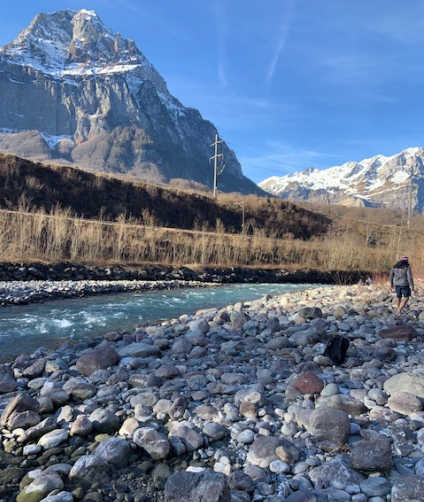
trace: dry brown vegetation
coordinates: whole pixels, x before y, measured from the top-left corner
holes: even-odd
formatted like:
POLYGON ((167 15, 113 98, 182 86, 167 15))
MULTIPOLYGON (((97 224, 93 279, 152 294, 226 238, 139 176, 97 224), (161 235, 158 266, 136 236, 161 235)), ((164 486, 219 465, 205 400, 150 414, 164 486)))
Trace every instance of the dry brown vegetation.
POLYGON ((181 265, 272 266, 291 268, 313 268, 321 270, 368 270, 378 273, 387 271, 400 254, 409 254, 416 275, 423 273, 423 215, 416 215, 407 227, 406 216, 392 210, 335 206, 306 205, 306 209, 278 199, 232 194, 220 194, 217 202, 208 194, 201 195, 184 190, 173 190, 120 180, 103 175, 96 175, 70 167, 49 167, 14 157, 0 155, 0 209, 0 261, 39 261, 52 262, 67 261, 96 264, 119 263, 155 263, 181 265))
POLYGON ((410 255, 415 271, 423 270, 423 236, 419 231, 402 227, 392 227, 380 228, 381 239, 387 239, 386 245, 370 246, 362 235, 352 233, 350 229, 341 233, 318 237, 308 241, 290 238, 276 239, 266 237, 261 230, 255 229, 252 235, 242 234, 225 234, 219 222, 215 232, 182 230, 135 224, 122 217, 116 222, 110 222, 73 218, 66 212, 57 210, 50 214, 7 211, 0 210, 0 261, 31 261, 38 260, 50 262, 68 261, 93 264, 124 263, 133 264, 145 262, 180 265, 187 264, 238 266, 272 266, 304 268, 313 268, 323 270, 368 270, 378 272, 387 271, 399 254, 406 253, 410 255))
POLYGON ((34 211, 50 212, 59 207, 71 211, 76 217, 114 221, 124 215, 129 219, 145 224, 192 230, 204 228, 214 232, 219 219, 227 233, 241 233, 243 225, 249 233, 255 228, 260 228, 270 237, 281 237, 290 234, 296 238, 307 239, 327 231, 330 221, 327 217, 299 207, 292 203, 273 198, 248 197, 246 207, 227 202, 228 199, 215 200, 209 195, 185 190, 166 188, 139 182, 127 181, 103 174, 94 174, 71 166, 49 166, 13 156, 0 153, 0 208, 16 210, 23 202, 34 211))

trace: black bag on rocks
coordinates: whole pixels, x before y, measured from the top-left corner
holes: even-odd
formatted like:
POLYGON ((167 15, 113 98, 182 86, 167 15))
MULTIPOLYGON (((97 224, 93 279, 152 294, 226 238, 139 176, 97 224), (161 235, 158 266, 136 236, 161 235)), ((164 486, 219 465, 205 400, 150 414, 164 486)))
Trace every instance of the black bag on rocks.
POLYGON ((330 358, 334 364, 339 365, 345 361, 346 353, 348 349, 349 345, 349 340, 345 337, 338 335, 334 335, 328 343, 324 352, 324 355, 330 358))

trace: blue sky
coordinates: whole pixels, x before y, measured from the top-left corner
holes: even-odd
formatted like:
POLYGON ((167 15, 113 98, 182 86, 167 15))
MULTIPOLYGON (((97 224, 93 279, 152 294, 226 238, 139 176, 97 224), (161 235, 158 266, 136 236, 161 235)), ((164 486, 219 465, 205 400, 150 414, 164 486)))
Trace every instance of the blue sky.
POLYGON ((240 160, 244 173, 256 182, 273 175, 281 175, 308 167, 324 168, 351 160, 357 160, 380 153, 390 155, 410 146, 423 145, 424 136, 423 123, 424 98, 423 83, 423 0, 269 0, 261 2, 257 0, 76 0, 0 2, 0 45, 12 40, 20 30, 27 26, 36 13, 72 8, 94 9, 107 26, 133 40, 166 80, 170 90, 184 105, 198 108, 204 117, 212 121, 240 160))

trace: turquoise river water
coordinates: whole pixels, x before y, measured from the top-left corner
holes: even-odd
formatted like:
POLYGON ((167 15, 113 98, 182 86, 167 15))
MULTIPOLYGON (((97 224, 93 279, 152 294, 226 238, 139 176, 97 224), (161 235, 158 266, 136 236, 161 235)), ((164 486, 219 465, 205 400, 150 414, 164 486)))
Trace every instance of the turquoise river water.
POLYGON ((232 284, 215 287, 192 289, 113 294, 63 300, 58 300, 29 305, 0 307, 0 359, 5 360, 23 352, 33 351, 40 347, 53 347, 66 339, 86 338, 116 330, 127 329, 144 322, 177 317, 183 314, 188 314, 200 309, 224 306, 238 302, 257 299, 267 294, 277 295, 309 288, 315 286, 308 284, 232 284))

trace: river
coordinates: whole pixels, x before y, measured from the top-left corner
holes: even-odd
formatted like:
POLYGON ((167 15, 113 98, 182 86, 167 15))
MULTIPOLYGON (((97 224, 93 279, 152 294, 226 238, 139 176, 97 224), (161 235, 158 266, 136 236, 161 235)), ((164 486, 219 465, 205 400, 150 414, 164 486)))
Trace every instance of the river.
POLYGON ((63 340, 93 337, 110 331, 127 329, 144 322, 177 317, 183 314, 188 314, 200 309, 215 307, 219 308, 237 302, 257 299, 267 294, 276 295, 318 286, 309 284, 232 284, 222 286, 207 288, 113 294, 54 301, 29 305, 0 307, 0 359, 7 360, 20 353, 32 351, 42 346, 49 348, 53 347, 63 340))

